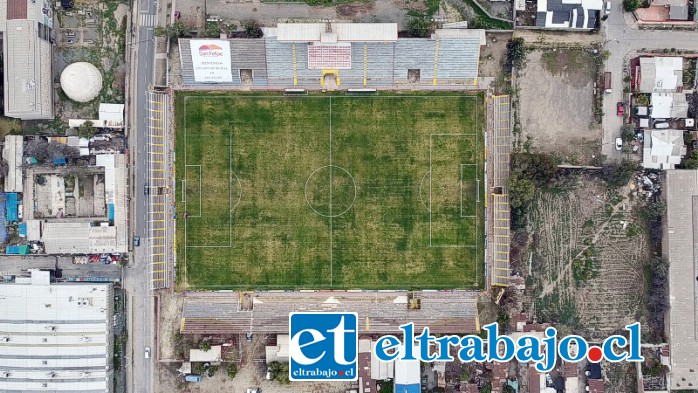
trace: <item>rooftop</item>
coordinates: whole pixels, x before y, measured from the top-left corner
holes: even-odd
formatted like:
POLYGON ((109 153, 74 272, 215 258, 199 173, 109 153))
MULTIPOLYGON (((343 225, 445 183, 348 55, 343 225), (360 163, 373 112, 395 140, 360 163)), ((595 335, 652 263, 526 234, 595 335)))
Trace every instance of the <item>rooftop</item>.
POLYGON ((663 130, 644 130, 644 137, 643 160, 643 167, 650 169, 672 169, 681 162, 681 158, 686 155, 686 148, 684 143, 682 130, 665 129, 663 130))
POLYGON ((53 101, 51 72, 52 52, 48 35, 49 29, 52 25, 52 7, 47 0, 11 0, 6 2, 6 14, 0 18, 0 30, 3 34, 4 90, 5 115, 25 120, 53 118, 53 101))
POLYGON ((598 22, 600 11, 603 7, 603 0, 537 0, 536 26, 540 27, 576 29, 587 30, 595 28, 598 22))
POLYGON ((677 87, 682 86, 683 80, 683 58, 679 57, 640 57, 640 77, 639 90, 643 93, 668 93, 675 92, 677 87))
POLYGON ((18 278, 16 283, 0 284, 0 338, 0 372, 9 373, 5 378, 0 378, 0 391, 93 391, 111 392, 113 384, 112 357, 112 330, 113 294, 111 284, 49 284, 49 272, 33 271, 31 278, 18 278))
POLYGON ((698 170, 666 171, 666 218, 663 237, 662 250, 669 263, 669 308, 667 325, 669 329, 670 362, 672 389, 691 389, 698 385, 698 373, 696 369, 698 362, 698 302, 696 295, 698 291, 698 282, 696 278, 696 259, 695 250, 698 250, 698 170))

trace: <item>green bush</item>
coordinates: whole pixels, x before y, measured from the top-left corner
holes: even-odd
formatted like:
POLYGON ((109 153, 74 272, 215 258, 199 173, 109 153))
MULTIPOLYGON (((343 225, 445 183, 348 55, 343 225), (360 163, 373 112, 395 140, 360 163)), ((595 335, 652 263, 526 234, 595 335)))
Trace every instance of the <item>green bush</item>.
POLYGON ((639 6, 639 0, 623 0, 623 7, 626 12, 634 12, 639 6))

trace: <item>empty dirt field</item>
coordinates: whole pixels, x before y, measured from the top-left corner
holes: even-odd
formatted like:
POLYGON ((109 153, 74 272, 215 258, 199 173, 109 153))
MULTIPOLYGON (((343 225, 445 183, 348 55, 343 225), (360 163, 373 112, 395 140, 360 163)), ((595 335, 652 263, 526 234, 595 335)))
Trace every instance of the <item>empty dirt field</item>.
POLYGON ((519 94, 519 117, 523 138, 530 138, 535 151, 558 154, 563 161, 570 163, 586 163, 593 159, 600 152, 601 128, 594 121, 594 59, 592 54, 585 50, 567 50, 547 51, 535 50, 527 53, 525 67, 521 70, 517 82, 519 94))
POLYGON ((533 245, 526 269, 531 274, 535 285, 535 310, 539 320, 559 322, 590 338, 602 338, 639 319, 643 304, 643 266, 650 254, 644 223, 633 210, 645 203, 627 199, 627 192, 608 193, 604 182, 583 176, 573 190, 541 193, 530 210, 529 229, 533 245))

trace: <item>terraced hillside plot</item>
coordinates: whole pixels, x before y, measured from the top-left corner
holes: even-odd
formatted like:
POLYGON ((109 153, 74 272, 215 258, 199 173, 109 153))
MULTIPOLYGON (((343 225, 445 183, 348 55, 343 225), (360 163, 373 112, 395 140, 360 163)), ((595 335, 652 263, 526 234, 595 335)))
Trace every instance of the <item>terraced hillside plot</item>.
POLYGON ((322 96, 284 97, 265 95, 177 95, 176 123, 177 272, 180 288, 309 288, 362 289, 479 288, 483 283, 484 237, 484 124, 482 97, 472 95, 364 96, 322 96))

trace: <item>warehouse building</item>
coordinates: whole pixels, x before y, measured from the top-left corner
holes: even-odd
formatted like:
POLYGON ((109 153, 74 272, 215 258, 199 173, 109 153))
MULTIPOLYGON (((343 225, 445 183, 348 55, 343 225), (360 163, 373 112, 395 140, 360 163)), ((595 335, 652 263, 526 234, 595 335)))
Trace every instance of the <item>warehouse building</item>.
POLYGON ((698 250, 698 170, 676 170, 666 172, 666 217, 664 221, 662 251, 669 263, 669 304, 666 325, 668 329, 667 335, 670 346, 670 371, 667 385, 671 390, 694 389, 698 384, 698 297, 698 265, 696 261, 696 250, 698 250))
POLYGON ((439 29, 429 38, 398 38, 397 23, 282 23, 273 28, 263 28, 264 39, 179 39, 179 46, 182 71, 182 84, 187 85, 219 84, 235 86, 273 86, 281 88, 366 88, 408 86, 426 88, 443 86, 476 85, 477 81, 480 47, 485 44, 485 30, 459 29, 439 29))
POLYGON ((5 116, 28 120, 53 118, 52 67, 52 49, 50 39, 53 26, 53 4, 48 0, 0 0, 0 32, 2 36, 4 69, 4 112, 5 116))
POLYGON ((0 284, 0 392, 62 391, 69 392, 111 392, 113 388, 113 339, 112 322, 114 306, 112 285, 99 283, 81 284, 50 284, 50 272, 34 270, 29 278, 17 278, 15 282, 0 284))

